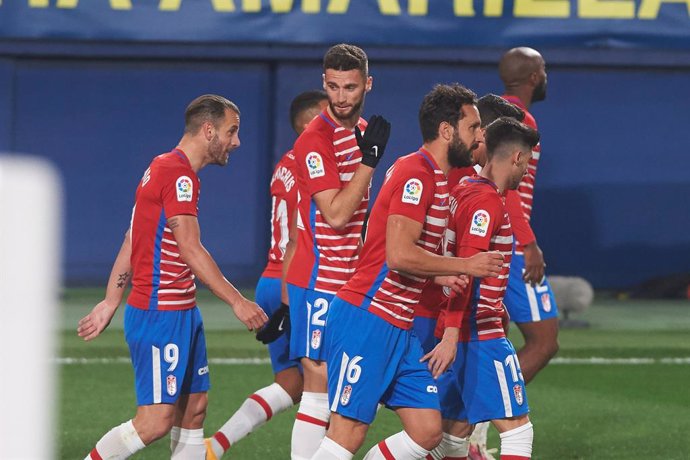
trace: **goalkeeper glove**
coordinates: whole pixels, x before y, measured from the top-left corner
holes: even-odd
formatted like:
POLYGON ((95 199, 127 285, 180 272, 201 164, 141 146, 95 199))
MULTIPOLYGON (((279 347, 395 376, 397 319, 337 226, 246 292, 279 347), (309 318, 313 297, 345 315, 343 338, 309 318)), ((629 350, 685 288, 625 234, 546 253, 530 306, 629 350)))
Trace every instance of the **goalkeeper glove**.
POLYGON ((280 308, 273 313, 266 324, 256 335, 256 339, 264 344, 269 344, 275 341, 284 333, 289 337, 290 327, 290 323, 289 306, 282 302, 280 308))
POLYGON ((374 115, 368 120, 368 125, 364 133, 361 132, 358 126, 355 126, 355 135, 358 146, 362 154, 361 163, 374 169, 384 153, 387 142, 389 138, 391 125, 386 119, 378 115, 374 115))

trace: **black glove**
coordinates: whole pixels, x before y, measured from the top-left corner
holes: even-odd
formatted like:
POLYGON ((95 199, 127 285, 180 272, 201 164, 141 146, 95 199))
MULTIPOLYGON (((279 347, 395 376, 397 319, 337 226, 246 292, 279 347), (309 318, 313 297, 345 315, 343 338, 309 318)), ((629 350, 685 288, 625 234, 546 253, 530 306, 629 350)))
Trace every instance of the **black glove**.
POLYGON ((290 323, 289 306, 282 302, 280 308, 273 313, 265 325, 256 335, 256 339, 260 341, 264 344, 269 344, 275 341, 284 333, 289 337, 290 329, 290 323))
POLYGON ((374 169, 382 156, 383 156, 390 133, 390 123, 384 118, 378 115, 374 115, 368 120, 368 125, 364 133, 361 132, 358 126, 355 126, 355 135, 358 146, 362 154, 362 158, 361 163, 374 169))

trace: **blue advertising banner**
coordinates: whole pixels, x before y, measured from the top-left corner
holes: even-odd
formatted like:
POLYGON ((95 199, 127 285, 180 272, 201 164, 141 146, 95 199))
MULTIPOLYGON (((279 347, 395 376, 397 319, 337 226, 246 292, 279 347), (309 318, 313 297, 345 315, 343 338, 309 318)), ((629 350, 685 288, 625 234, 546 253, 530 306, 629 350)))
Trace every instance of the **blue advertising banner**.
POLYGON ((0 39, 44 39, 90 41, 114 41, 252 44, 291 44, 328 45, 339 42, 350 42, 365 45, 491 47, 504 47, 520 45, 560 47, 690 49, 690 0, 207 0, 0 0, 0 39))

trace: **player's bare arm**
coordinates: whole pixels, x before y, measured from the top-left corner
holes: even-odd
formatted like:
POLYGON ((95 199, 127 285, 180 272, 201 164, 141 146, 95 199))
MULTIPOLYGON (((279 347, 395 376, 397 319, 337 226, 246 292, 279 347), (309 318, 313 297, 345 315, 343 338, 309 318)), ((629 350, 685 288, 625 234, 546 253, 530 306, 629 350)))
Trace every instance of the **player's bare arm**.
POLYGON ((369 188, 374 169, 366 166, 360 165, 356 171, 351 181, 346 184, 342 189, 332 189, 324 190, 312 195, 317 207, 329 225, 336 230, 343 230, 352 217, 354 213, 359 207, 369 188))
POLYGON ((366 131, 362 133, 357 125, 355 129, 355 135, 362 157, 361 161, 351 181, 341 189, 331 189, 322 191, 313 195, 316 205, 330 226, 337 230, 342 230, 350 220, 353 214, 359 207, 363 198, 367 194, 375 168, 383 155, 390 135, 390 123, 383 117, 375 115, 370 118, 366 131))
POLYGON ((131 251, 131 243, 129 230, 127 231, 122 245, 113 265, 106 290, 105 298, 94 307, 91 312, 79 321, 77 331, 79 336, 88 341, 96 338, 109 325, 123 298, 125 290, 131 277, 131 265, 130 261, 131 251))
POLYGON ((545 264, 542 250, 541 250, 536 241, 524 246, 523 251, 524 255, 525 269, 523 276, 524 281, 533 285, 540 284, 543 280, 545 272, 545 264))
POLYGON ((428 252, 416 245, 422 233, 423 225, 419 222, 401 215, 392 215, 388 217, 386 229, 386 261, 389 268, 418 276, 429 277, 440 275, 452 275, 467 274, 480 277, 495 277, 500 273, 503 262, 503 256, 496 252, 481 253, 467 259, 463 258, 439 256, 428 252))
POLYGON ((434 348, 434 349, 421 358, 420 362, 428 361, 428 367, 432 375, 435 379, 445 372, 448 368, 455 360, 457 352, 457 347, 459 336, 459 327, 446 327, 442 339, 434 348))
POLYGON ((297 245, 298 236, 297 221, 299 212, 296 208, 289 220, 288 240, 283 258, 281 282, 281 302, 289 305, 289 298, 288 296, 286 279, 290 264, 294 256, 297 245))
POLYGON ((238 319, 250 330, 255 330, 261 327, 267 321, 267 317, 263 310, 255 303, 243 297, 239 291, 225 278, 214 260, 201 243, 199 224, 196 216, 188 215, 179 215, 168 218, 168 226, 172 231, 179 248, 181 259, 186 263, 197 278, 204 284, 220 299, 230 305, 238 319))

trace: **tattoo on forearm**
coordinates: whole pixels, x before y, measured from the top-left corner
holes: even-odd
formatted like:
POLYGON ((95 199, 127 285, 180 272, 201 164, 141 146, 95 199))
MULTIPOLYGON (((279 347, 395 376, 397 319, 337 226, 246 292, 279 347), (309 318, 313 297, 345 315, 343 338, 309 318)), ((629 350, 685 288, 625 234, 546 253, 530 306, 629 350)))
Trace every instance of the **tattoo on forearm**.
POLYGON ((177 218, 175 217, 173 217, 168 220, 168 226, 171 230, 179 226, 179 222, 177 218))
POLYGON ((132 273, 126 272, 118 274, 118 279, 116 284, 117 288, 124 288, 126 285, 131 274, 132 273))

